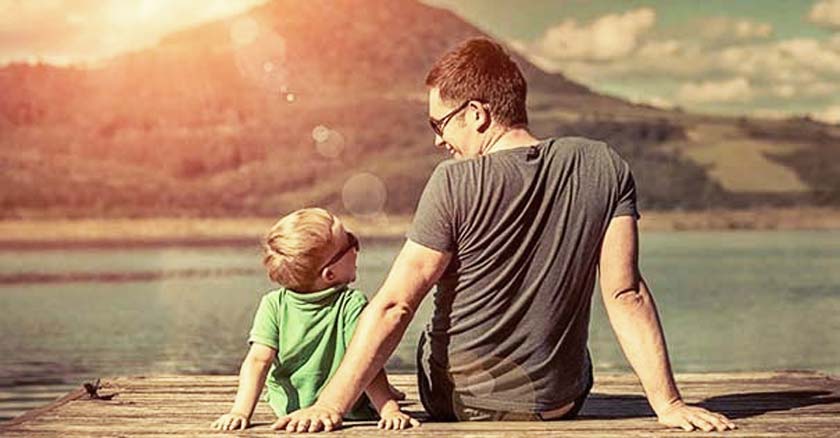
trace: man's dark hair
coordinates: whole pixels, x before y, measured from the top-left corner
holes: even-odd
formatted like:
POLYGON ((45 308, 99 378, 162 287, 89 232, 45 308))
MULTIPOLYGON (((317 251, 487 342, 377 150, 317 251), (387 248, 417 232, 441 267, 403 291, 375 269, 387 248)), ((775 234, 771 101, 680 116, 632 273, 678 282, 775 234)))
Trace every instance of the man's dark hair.
POLYGON ((467 100, 479 100, 489 105, 491 117, 500 124, 507 127, 528 123, 526 104, 527 85, 519 68, 500 44, 486 38, 473 38, 465 41, 441 57, 430 70, 426 78, 426 85, 431 88, 438 88, 443 101, 456 105, 467 100))

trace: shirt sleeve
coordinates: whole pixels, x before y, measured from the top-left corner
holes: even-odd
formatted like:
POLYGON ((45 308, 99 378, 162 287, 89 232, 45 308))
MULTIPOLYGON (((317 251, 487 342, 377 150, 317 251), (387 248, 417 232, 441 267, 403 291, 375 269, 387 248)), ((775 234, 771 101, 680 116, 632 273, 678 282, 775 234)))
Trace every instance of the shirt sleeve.
POLYGON ((257 343, 279 350, 279 325, 277 320, 279 307, 278 294, 271 293, 266 295, 262 298, 254 318, 253 325, 248 340, 249 344, 257 343))
POLYGON ((453 201, 453 189, 451 180, 447 170, 447 163, 441 163, 432 174, 424 189, 419 202, 411 225, 407 233, 407 238, 416 243, 441 252, 452 252, 455 246, 453 201))
POLYGON ((622 158, 611 148, 609 148, 611 158, 617 173, 617 200, 612 217, 627 216, 634 216, 637 220, 641 217, 638 211, 637 204, 636 186, 632 172, 628 163, 622 158))
POLYGON ((344 316, 344 328, 345 345, 349 345, 358 323, 359 317, 366 306, 368 302, 366 296, 361 292, 353 289, 352 291, 345 309, 344 316))

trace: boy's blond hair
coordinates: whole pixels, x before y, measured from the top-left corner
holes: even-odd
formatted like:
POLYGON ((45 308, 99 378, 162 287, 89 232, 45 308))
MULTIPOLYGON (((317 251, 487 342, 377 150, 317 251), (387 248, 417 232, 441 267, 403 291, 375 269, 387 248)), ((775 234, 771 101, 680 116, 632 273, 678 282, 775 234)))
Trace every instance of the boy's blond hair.
POLYGON ((267 233, 263 246, 263 263, 271 280, 287 288, 295 290, 306 290, 319 278, 321 264, 324 263, 334 237, 332 229, 335 219, 329 212, 320 208, 308 208, 295 211, 281 218, 267 233))

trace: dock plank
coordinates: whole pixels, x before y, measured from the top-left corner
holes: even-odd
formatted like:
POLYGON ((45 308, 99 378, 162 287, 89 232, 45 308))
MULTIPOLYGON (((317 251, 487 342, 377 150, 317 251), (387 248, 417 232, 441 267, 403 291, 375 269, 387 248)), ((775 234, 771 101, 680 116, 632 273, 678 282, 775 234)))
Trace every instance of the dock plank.
MULTIPOLYGON (((55 402, 0 425, 0 434, 4 437, 101 437, 108 436, 179 437, 276 436, 269 428, 275 417, 266 403, 259 403, 251 427, 245 431, 221 432, 210 429, 209 423, 230 408, 236 390, 237 376, 165 376, 108 378, 101 383, 100 395, 117 394, 110 400, 91 399, 84 390, 75 390, 55 402)), ((701 433, 705 436, 752 437, 840 437, 840 381, 833 377, 812 372, 683 374, 676 376, 686 401, 724 413, 737 422, 739 429, 722 433, 701 433)), ((666 435, 670 437, 697 436, 701 434, 666 429, 658 425, 634 374, 597 374, 594 390, 577 420, 561 422, 516 422, 424 423, 421 428, 402 431, 378 431, 374 422, 349 422, 344 428, 328 435, 354 437, 377 435, 516 438, 567 437, 653 437, 666 435)), ((421 419, 427 419, 418 400, 415 377, 411 375, 391 375, 391 382, 407 394, 405 409, 421 419)))

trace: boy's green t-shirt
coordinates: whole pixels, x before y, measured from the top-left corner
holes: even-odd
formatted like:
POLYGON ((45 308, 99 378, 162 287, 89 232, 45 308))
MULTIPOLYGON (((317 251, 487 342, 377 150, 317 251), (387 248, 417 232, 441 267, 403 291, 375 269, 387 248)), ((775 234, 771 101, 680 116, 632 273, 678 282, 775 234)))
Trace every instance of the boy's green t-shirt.
MULTIPOLYGON (((338 368, 352 337, 360 314, 367 303, 366 297, 359 291, 344 285, 312 293, 300 293, 284 288, 272 291, 263 296, 255 316, 248 343, 258 343, 278 350, 266 380, 268 402, 277 415, 281 416, 314 404, 320 392, 338 368)), ((376 419, 376 414, 363 395, 356 405, 345 417, 349 419, 376 419)))

